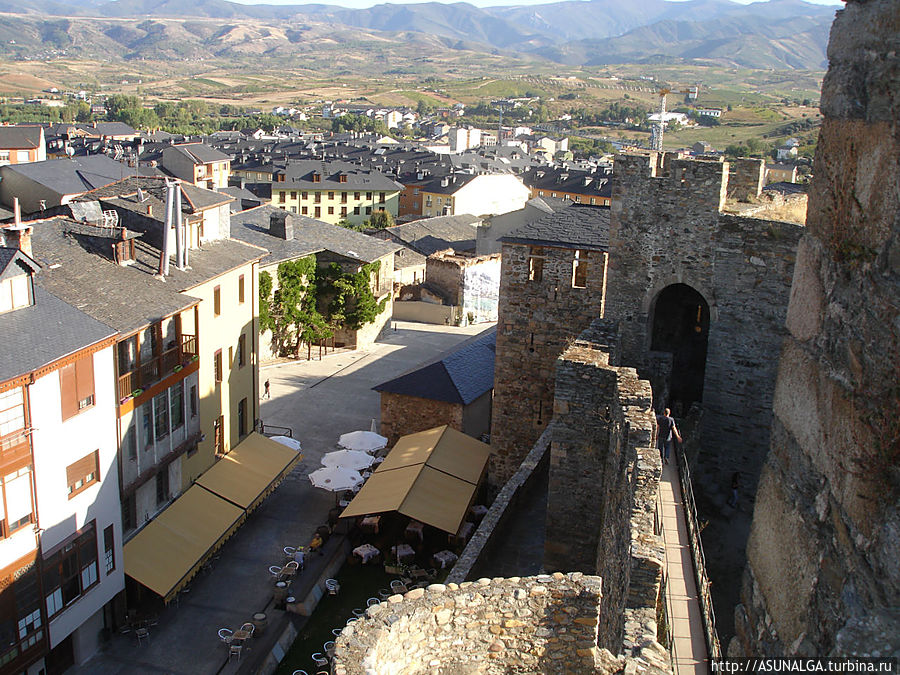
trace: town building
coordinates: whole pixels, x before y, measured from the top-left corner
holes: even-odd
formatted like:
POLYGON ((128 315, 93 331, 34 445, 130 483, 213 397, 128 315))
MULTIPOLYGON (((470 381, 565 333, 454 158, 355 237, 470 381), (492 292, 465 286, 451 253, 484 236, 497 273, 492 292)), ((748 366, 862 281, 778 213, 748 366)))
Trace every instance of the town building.
POLYGON ((163 150, 161 154, 161 166, 173 176, 198 186, 213 190, 224 188, 229 185, 231 157, 202 143, 192 143, 186 144, 174 145, 163 150))
POLYGON ((43 127, 39 126, 13 125, 8 126, 4 125, 0 127, 0 165, 13 164, 20 164, 47 160, 46 145, 43 127))
POLYGON ((403 186, 378 171, 365 169, 345 162, 324 162, 312 160, 288 160, 284 168, 273 170, 271 204, 295 214, 304 215, 334 224, 342 220, 355 224, 361 224, 378 211, 388 212, 395 218, 398 214, 399 193, 403 186))

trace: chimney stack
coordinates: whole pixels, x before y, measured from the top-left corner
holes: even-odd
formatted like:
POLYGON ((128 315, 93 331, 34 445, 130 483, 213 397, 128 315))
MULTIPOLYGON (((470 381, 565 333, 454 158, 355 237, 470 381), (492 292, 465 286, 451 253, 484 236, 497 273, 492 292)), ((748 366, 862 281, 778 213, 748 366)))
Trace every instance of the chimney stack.
POLYGON ((293 223, 289 213, 285 211, 272 213, 270 217, 270 225, 269 230, 271 235, 278 237, 285 240, 293 240, 293 223))

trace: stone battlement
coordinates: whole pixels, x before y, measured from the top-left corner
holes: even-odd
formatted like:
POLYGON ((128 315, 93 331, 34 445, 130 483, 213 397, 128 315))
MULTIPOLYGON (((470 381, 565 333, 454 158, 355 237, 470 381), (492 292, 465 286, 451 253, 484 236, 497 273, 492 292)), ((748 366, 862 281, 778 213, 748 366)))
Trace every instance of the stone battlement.
POLYGON ((445 673, 460 672, 504 675, 510 673, 613 673, 624 668, 624 660, 596 647, 601 595, 601 578, 578 573, 556 574, 522 578, 486 579, 458 584, 436 584, 395 596, 368 609, 365 617, 347 626, 336 641, 333 671, 335 675, 445 673))

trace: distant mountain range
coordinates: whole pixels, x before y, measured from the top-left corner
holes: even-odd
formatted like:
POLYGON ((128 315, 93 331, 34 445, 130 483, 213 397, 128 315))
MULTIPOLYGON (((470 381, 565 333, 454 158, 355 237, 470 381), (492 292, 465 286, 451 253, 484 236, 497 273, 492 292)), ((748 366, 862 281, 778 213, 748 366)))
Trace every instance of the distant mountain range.
MULTIPOLYGON (((0 12, 25 15, 18 19, 31 28, 14 40, 21 45, 31 32, 43 37, 42 47, 55 40, 63 44, 75 24, 58 17, 89 20, 136 18, 136 24, 99 31, 121 47, 111 53, 124 53, 129 58, 157 58, 162 56, 154 37, 150 19, 209 19, 230 22, 246 21, 267 24, 288 36, 294 24, 320 23, 381 33, 389 40, 399 34, 419 33, 467 49, 497 50, 530 55, 569 65, 657 62, 663 58, 755 68, 796 69, 821 69, 825 67, 825 47, 835 8, 796 0, 773 0, 745 5, 727 0, 688 0, 680 3, 667 0, 572 0, 540 5, 479 8, 467 3, 383 4, 359 11, 325 4, 282 5, 247 5, 221 0, 48 0, 36 3, 31 0, 0 0, 0 12)), ((198 56, 216 57, 219 50, 214 29, 205 35, 184 36, 182 51, 197 51, 198 56)), ((83 50, 91 47, 73 37, 68 46, 83 50)), ((9 25, 0 30, 0 41, 17 31, 9 25)))

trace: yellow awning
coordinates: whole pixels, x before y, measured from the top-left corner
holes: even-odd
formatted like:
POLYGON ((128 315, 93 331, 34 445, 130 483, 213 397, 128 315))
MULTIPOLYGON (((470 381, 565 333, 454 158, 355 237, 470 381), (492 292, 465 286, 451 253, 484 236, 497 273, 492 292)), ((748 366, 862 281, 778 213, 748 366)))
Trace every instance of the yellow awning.
POLYGON ((124 545, 125 573, 164 598, 167 603, 190 579, 200 566, 237 528, 245 516, 245 511, 195 484, 171 504, 168 508, 124 545))
POLYGON ((301 458, 301 454, 284 445, 253 432, 233 450, 202 475, 195 483, 250 512, 274 489, 301 458))
POLYGON ((447 426, 443 426, 402 437, 340 516, 347 517, 395 511, 453 534, 457 532, 474 498, 490 452, 490 447, 447 426))

